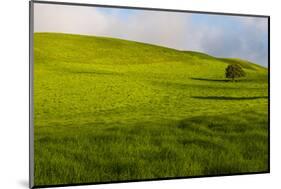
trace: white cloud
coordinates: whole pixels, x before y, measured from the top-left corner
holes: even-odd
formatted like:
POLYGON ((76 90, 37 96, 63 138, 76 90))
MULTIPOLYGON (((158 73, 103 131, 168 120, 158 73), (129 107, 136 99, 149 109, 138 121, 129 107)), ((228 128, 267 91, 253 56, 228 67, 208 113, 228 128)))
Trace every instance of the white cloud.
POLYGON ((184 41, 182 40, 186 34, 186 16, 182 17, 182 13, 177 13, 150 11, 138 11, 132 16, 125 20, 120 19, 114 12, 105 16, 105 14, 100 12, 95 8, 91 7, 78 7, 61 5, 57 5, 35 4, 35 20, 34 24, 35 32, 55 32, 70 33, 94 35, 100 35, 104 36, 124 38, 126 39, 150 43, 167 46, 173 48, 184 48, 184 41))
POLYGON ((116 21, 112 27, 115 30, 111 35, 128 39, 133 40, 156 44, 165 46, 173 48, 184 48, 185 44, 185 39, 186 33, 186 27, 188 27, 188 17, 183 17, 180 13, 176 14, 171 13, 167 12, 152 12, 144 11, 138 13, 131 17, 125 22, 116 21))
POLYGON ((78 8, 74 6, 56 5, 39 4, 35 4, 34 15, 34 32, 59 32, 66 33, 89 34, 98 34, 103 32, 107 28, 108 20, 105 16, 99 13, 91 7, 80 7, 78 8))
POLYGON ((259 32, 267 32, 268 28, 267 18, 255 17, 242 17, 244 18, 240 18, 239 21, 240 22, 246 27, 249 28, 251 28, 259 32))

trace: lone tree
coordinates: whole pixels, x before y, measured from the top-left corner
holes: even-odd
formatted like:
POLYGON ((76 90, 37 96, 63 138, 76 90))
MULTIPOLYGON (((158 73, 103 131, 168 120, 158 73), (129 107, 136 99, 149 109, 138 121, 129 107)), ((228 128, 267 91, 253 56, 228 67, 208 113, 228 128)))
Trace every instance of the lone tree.
POLYGON ((236 64, 232 64, 228 65, 225 71, 225 74, 226 78, 231 78, 232 81, 235 81, 235 78, 238 78, 246 76, 246 74, 240 65, 236 64))

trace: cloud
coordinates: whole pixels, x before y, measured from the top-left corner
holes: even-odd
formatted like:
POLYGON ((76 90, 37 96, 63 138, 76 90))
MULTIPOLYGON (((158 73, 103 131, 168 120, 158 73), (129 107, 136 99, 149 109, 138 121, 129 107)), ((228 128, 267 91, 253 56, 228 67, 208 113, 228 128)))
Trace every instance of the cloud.
POLYGON ((108 34, 113 36, 138 41, 156 44, 179 49, 184 48, 185 42, 186 32, 186 28, 188 25, 189 17, 183 17, 180 13, 176 14, 168 12, 142 11, 143 12, 138 12, 125 21, 116 21, 112 23, 111 28, 114 31, 108 34))
POLYGON ((243 24, 244 26, 248 28, 252 28, 257 31, 260 32, 267 32, 268 28, 267 18, 253 17, 245 17, 241 18, 240 16, 239 22, 243 24))
POLYGON ((178 48, 183 47, 183 42, 182 40, 185 36, 185 29, 187 17, 182 15, 182 13, 177 13, 150 11, 136 11, 130 10, 131 14, 129 18, 125 19, 121 19, 119 13, 121 11, 112 11, 105 13, 97 8, 89 7, 80 7, 57 5, 35 4, 35 20, 34 22, 35 32, 56 32, 71 33, 106 36, 113 37, 123 38, 125 39, 162 45, 173 48, 178 48))
POLYGON ((261 18, 229 16, 198 14, 173 12, 142 10, 120 9, 74 6, 39 4, 35 4, 35 21, 34 19, 35 32, 56 32, 71 33, 112 37, 120 38, 154 44, 165 46, 182 50, 191 50, 205 52, 212 55, 222 57, 236 57, 245 59, 267 66, 268 51, 267 46, 267 18, 261 18))
POLYGON ((60 5, 35 4, 34 15, 34 28, 35 32, 61 32, 66 33, 89 34, 98 34, 103 32, 107 26, 108 22, 106 17, 95 10, 91 7, 80 7, 60 5))
POLYGON ((207 52, 216 56, 229 57, 237 57, 249 60, 267 67, 268 54, 268 50, 267 43, 268 45, 267 23, 266 19, 262 18, 256 19, 257 18, 233 17, 228 21, 232 23, 232 27, 217 27, 213 28, 207 25, 201 27, 201 33, 208 33, 208 35, 204 35, 201 39, 201 50, 207 52))

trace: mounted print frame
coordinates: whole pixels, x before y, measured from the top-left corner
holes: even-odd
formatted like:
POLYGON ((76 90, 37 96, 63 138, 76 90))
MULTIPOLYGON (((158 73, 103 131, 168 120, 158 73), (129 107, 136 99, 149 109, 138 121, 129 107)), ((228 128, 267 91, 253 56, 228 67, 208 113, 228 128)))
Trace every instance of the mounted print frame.
POLYGON ((30 188, 36 188, 144 181, 266 173, 270 173, 270 16, 256 15, 133 7, 44 1, 30 1, 30 171, 30 188))

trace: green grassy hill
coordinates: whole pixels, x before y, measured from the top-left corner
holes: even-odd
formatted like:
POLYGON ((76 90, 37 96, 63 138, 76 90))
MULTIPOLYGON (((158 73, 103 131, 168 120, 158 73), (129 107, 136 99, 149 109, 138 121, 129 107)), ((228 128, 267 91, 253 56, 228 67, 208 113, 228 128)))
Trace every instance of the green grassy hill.
POLYGON ((111 38, 52 33, 35 33, 34 38, 34 96, 35 142, 35 185, 54 184, 66 184, 88 182, 97 182, 191 176, 267 171, 268 107, 268 69, 240 59, 218 58, 197 52, 183 51, 147 44, 111 38), (227 64, 240 64, 248 75, 238 82, 227 82, 224 76, 227 64))

